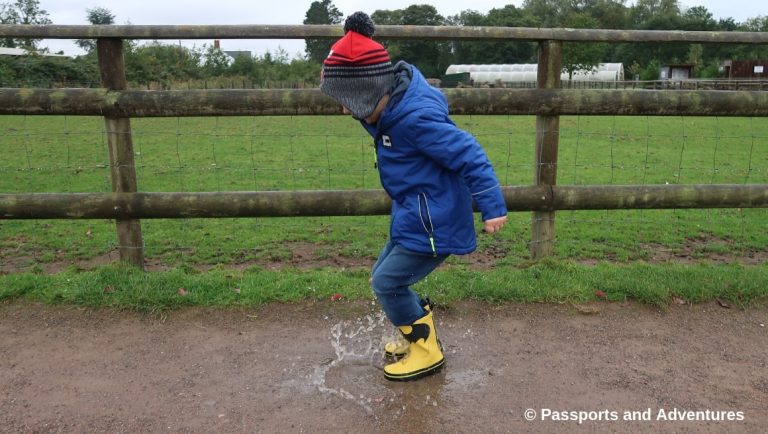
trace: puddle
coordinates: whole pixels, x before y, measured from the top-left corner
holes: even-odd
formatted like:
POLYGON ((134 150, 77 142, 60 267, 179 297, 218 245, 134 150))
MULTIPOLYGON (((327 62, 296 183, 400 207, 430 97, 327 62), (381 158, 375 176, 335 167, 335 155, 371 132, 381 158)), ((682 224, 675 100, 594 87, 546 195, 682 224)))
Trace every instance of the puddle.
POLYGON ((333 325, 330 330, 330 341, 336 356, 331 360, 327 360, 316 367, 311 379, 320 392, 345 399, 363 408, 370 415, 374 414, 373 405, 391 402, 394 396, 382 383, 382 370, 386 362, 383 352, 384 344, 395 336, 395 329, 380 310, 353 320, 342 321, 333 325))

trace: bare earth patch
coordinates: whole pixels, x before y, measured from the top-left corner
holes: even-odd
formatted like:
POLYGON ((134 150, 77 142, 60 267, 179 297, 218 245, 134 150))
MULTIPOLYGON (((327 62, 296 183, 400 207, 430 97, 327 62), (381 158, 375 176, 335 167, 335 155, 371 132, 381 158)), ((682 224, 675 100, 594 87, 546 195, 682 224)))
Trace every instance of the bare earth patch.
POLYGON ((641 248, 647 252, 648 261, 652 263, 675 262, 689 264, 704 261, 715 263, 730 263, 737 262, 747 265, 758 265, 768 260, 768 247, 761 250, 748 250, 739 255, 733 255, 733 241, 712 236, 705 236, 700 238, 688 239, 679 247, 673 248, 654 243, 643 244, 641 248))
POLYGON ((382 377, 381 343, 392 330, 371 302, 328 301, 270 305, 251 310, 184 309, 161 316, 14 302, 0 304, 0 432, 374 432, 389 433, 620 432, 763 432, 768 423, 768 327, 768 308, 726 309, 717 304, 673 305, 666 312, 632 304, 594 303, 579 306, 461 303, 436 309, 436 318, 447 359, 444 372, 413 383, 390 383, 382 377), (740 421, 687 421, 659 420, 659 413, 703 416, 708 413, 743 415, 740 421), (604 419, 583 422, 540 420, 545 411, 587 411, 604 419), (640 417, 647 412, 652 420, 604 420, 633 411, 640 417), (524 420, 525 409, 536 410, 535 421, 524 420))
MULTIPOLYGON (((287 242, 282 246, 283 252, 279 258, 266 255, 261 259, 235 260, 219 264, 188 264, 200 271, 206 271, 215 267, 242 270, 252 267, 259 267, 272 270, 288 268, 304 269, 369 267, 376 261, 374 257, 358 255, 345 255, 337 249, 330 249, 328 245, 315 244, 306 242, 287 242)), ((690 239, 675 248, 655 243, 640 244, 640 249, 645 252, 644 256, 649 263, 672 263, 691 264, 704 262, 715 263, 740 263, 746 265, 758 265, 768 261, 768 247, 761 250, 734 251, 732 241, 709 236, 704 238, 690 239)), ((92 258, 82 259, 65 259, 62 253, 55 254, 52 259, 44 260, 26 253, 22 253, 12 248, 0 248, 0 274, 35 271, 51 274, 59 272, 69 267, 87 270, 119 261, 119 252, 115 249, 92 258)), ((479 269, 494 267, 498 261, 503 260, 508 253, 504 246, 491 245, 470 254, 452 257, 451 262, 479 269)), ((146 259, 146 269, 150 271, 162 271, 176 266, 161 259, 150 257, 146 259)), ((587 265, 593 265, 603 261, 622 263, 615 258, 598 259, 584 259, 577 262, 587 265)))

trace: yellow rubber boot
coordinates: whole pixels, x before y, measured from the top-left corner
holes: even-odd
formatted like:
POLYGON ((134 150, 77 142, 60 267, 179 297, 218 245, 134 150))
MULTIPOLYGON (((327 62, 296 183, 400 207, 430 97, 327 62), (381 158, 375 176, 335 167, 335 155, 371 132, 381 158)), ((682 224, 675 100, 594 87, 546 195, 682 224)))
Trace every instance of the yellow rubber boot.
MULTIPOLYGON (((410 346, 410 342, 402 336, 399 338, 386 342, 384 348, 384 353, 385 357, 393 358, 397 361, 408 353, 410 346)), ((433 305, 430 299, 426 298, 421 300, 421 305, 426 312, 432 311, 433 305)))
POLYGON ((432 311, 428 311, 426 315, 409 326, 403 326, 399 328, 405 339, 410 342, 409 352, 405 357, 394 363, 384 366, 384 374, 386 379, 394 381, 406 381, 415 380, 438 372, 444 367, 444 357, 435 330, 432 311))

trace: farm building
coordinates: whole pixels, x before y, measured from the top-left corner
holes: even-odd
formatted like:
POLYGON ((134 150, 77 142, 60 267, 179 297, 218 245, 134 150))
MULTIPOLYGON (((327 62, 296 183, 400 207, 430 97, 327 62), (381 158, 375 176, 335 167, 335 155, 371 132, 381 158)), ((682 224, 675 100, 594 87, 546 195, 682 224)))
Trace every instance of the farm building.
POLYGON ((721 70, 726 78, 733 79, 758 79, 768 76, 768 60, 730 60, 724 62, 721 67, 721 70))
MULTIPOLYGON (((498 81, 505 82, 536 82, 538 64, 482 64, 478 65, 468 64, 449 65, 446 71, 446 75, 469 73, 471 81, 475 84, 492 84, 498 81)), ((612 82, 624 80, 624 69, 622 63, 603 63, 591 70, 583 70, 574 72, 572 81, 597 81, 612 82)), ((569 81, 569 74, 565 71, 561 76, 561 81, 569 81)))
POLYGON ((693 78, 693 72, 694 64, 669 64, 661 67, 659 75, 659 80, 685 80, 693 78))
POLYGON ((35 55, 49 57, 71 57, 61 54, 54 54, 34 51, 30 52, 22 48, 16 48, 0 47, 0 56, 20 56, 35 55))
POLYGON ((214 40, 214 44, 213 47, 222 51, 229 59, 229 61, 233 61, 239 57, 244 56, 249 58, 253 57, 251 51, 243 50, 223 50, 221 47, 220 40, 214 40))

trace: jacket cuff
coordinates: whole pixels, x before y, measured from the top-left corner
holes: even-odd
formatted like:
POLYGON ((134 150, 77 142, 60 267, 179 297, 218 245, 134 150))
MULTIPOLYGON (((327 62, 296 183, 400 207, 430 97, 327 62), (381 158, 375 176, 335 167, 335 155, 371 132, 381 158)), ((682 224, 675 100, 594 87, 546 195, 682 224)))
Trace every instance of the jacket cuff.
POLYGON ((483 222, 484 221, 507 215, 507 210, 501 187, 497 187, 474 196, 475 201, 481 213, 483 222))

